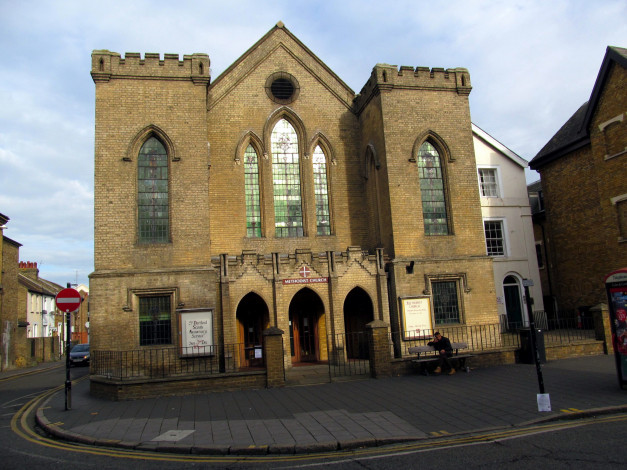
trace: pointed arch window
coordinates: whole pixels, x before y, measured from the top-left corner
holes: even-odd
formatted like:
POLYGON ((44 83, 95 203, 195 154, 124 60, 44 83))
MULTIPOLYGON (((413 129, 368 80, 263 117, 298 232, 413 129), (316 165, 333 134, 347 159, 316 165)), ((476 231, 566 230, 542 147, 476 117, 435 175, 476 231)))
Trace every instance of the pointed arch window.
POLYGON ((168 176, 168 157, 165 146, 154 136, 148 139, 141 147, 138 157, 138 232, 139 242, 158 243, 167 243, 169 239, 169 199, 168 176))
POLYGON ((280 119, 272 130, 271 139, 273 183, 275 219, 275 232, 277 237, 294 237, 303 236, 303 217, 301 191, 299 154, 298 147, 298 136, 293 126, 285 119, 280 119))
POLYGON ((317 235, 331 235, 330 218, 328 184, 326 157, 319 144, 315 149, 313 155, 313 164, 314 190, 316 205, 316 215, 317 235))
POLYGON ((257 153, 251 145, 247 146, 244 156, 245 186, 246 218, 247 237, 261 237, 261 217, 260 196, 259 173, 259 166, 257 153))
POLYGON ((423 213, 425 235, 446 235, 449 233, 444 182, 441 159, 438 150, 429 142, 424 142, 419 149, 417 161, 419 171, 420 185, 423 213))

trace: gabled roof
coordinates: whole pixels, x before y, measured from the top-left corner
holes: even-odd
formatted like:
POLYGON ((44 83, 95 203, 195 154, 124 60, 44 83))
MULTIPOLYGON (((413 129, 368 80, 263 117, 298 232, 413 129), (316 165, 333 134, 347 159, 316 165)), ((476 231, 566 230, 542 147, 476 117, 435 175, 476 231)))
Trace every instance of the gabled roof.
POLYGON ((499 152, 504 155, 517 164, 523 168, 527 168, 528 162, 524 159, 518 155, 496 139, 473 123, 472 124, 472 133, 499 152))
POLYGON ((589 125, 607 80, 612 63, 616 63, 627 69, 627 49, 618 47, 608 46, 593 89, 589 101, 583 104, 568 120, 530 162, 530 167, 535 170, 577 149, 589 144, 589 125))
POLYGON ((19 248, 19 247, 23 246, 22 244, 16 241, 9 238, 10 237, 3 236, 2 239, 8 243, 19 248))
POLYGON ((40 278, 34 279, 27 276, 21 273, 18 273, 18 283, 26 288, 30 291, 45 295, 51 296, 55 296, 62 288, 62 287, 50 281, 40 278))
MULTIPOLYGON (((236 74, 236 82, 243 79, 249 72, 249 70, 241 71, 237 71, 244 62, 249 61, 251 68, 262 62, 267 56, 267 52, 264 56, 259 54, 262 45, 267 42, 272 41, 276 41, 274 48, 281 47, 285 48, 305 68, 315 77, 322 82, 326 81, 320 74, 327 74, 338 82, 334 90, 329 90, 347 105, 348 109, 352 107, 352 101, 356 93, 340 78, 284 25, 280 20, 278 23, 214 80, 209 87, 211 91, 221 86, 223 79, 230 74, 236 74), (313 67, 301 58, 304 56, 299 56, 299 52, 289 45, 290 41, 297 45, 298 48, 313 60, 313 67), (288 40, 285 40, 286 35, 288 40)), ((234 82, 230 87, 236 86, 234 82)), ((223 92, 228 94, 228 89, 223 92)))
POLYGON ((565 154, 573 151, 589 143, 589 138, 586 127, 583 127, 584 119, 589 107, 589 102, 586 102, 575 112, 531 161, 530 165, 532 169, 547 163, 565 154))

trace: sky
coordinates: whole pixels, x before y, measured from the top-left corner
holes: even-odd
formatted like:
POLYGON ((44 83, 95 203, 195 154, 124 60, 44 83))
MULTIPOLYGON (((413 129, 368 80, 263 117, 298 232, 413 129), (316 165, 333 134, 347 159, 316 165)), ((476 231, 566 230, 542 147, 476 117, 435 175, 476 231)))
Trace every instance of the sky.
MULTIPOLYGON (((21 244, 20 261, 38 262, 40 277, 64 286, 68 283, 88 284, 88 276, 94 270, 93 255, 94 87, 90 74, 92 50, 101 49, 124 52, 192 54, 209 53, 213 80, 280 21, 357 93, 362 89, 376 63, 450 68, 463 67, 469 70, 473 89, 469 97, 472 122, 529 162, 581 104, 588 100, 608 45, 627 47, 627 2, 623 0, 446 0, 381 1, 359 0, 310 1, 116 0, 101 1, 67 0, 0 0, 0 212, 10 218, 3 235, 21 244)), ((527 172, 528 183, 540 179, 536 172, 527 172)))

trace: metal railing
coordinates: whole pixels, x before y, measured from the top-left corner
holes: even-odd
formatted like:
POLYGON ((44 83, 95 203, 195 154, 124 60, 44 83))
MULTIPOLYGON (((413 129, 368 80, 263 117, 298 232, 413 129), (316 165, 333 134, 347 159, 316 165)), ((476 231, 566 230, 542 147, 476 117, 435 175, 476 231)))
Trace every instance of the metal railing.
POLYGON ((369 374, 369 340, 367 332, 358 332, 354 333, 340 333, 327 336, 327 344, 329 360, 329 371, 331 377, 336 377, 362 375, 369 374))
POLYGON ((221 346, 210 346, 198 348, 184 348, 172 346, 161 348, 150 348, 120 351, 108 351, 96 350, 91 352, 91 374, 117 380, 150 379, 185 376, 217 374, 229 372, 237 372, 246 367, 247 363, 244 355, 245 345, 238 343, 221 346))
MULTIPOLYGON (((426 345, 433 337, 434 332, 438 331, 452 342, 467 342, 469 351, 486 351, 504 348, 520 348, 520 330, 528 328, 528 324, 499 322, 498 324, 443 326, 428 330, 420 330, 403 335, 398 332, 392 332, 389 337, 394 356, 398 358, 411 355, 408 351, 409 347, 426 345)), ((545 346, 563 344, 569 344, 578 341, 595 339, 595 331, 592 319, 570 319, 550 320, 540 316, 538 312, 534 312, 534 320, 539 318, 543 328, 536 326, 542 330, 545 346)))

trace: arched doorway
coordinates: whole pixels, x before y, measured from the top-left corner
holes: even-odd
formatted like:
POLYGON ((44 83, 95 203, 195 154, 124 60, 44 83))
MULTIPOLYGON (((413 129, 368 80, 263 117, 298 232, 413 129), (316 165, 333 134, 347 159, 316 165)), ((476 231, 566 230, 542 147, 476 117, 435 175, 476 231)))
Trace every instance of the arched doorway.
POLYGON ((324 307, 320 298, 315 292, 308 288, 304 288, 295 295, 290 303, 289 312, 290 338, 290 346, 292 363, 315 362, 320 361, 320 338, 325 336, 320 335, 322 327, 321 322, 324 317, 324 307))
POLYGON ((347 294, 344 304, 344 322, 346 337, 346 353, 348 359, 369 359, 369 354, 368 342, 365 328, 368 323, 374 320, 374 311, 372 302, 368 294, 361 287, 356 287, 347 294))
POLYGON ((241 346, 241 366, 246 367, 262 367, 264 360, 262 355, 263 347, 263 331, 269 327, 269 313, 267 305, 261 297, 254 293, 249 293, 239 303, 236 314, 238 331, 238 341, 241 346))
POLYGON ((508 327, 513 328, 523 326, 523 313, 521 292, 519 280, 514 275, 507 275, 503 282, 503 287, 508 327))

